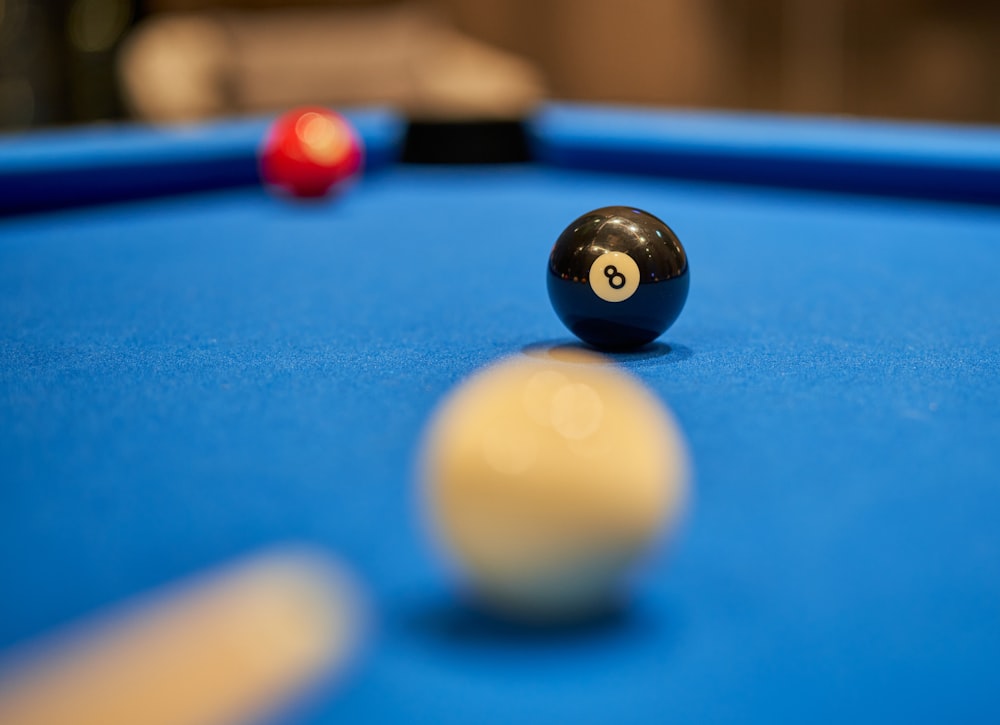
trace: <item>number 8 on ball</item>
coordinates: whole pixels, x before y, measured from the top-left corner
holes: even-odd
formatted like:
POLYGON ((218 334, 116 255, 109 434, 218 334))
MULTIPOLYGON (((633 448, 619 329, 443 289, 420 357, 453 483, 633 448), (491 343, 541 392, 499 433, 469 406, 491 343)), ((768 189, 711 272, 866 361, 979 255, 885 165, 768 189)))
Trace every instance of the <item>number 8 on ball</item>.
POLYGON ((547 281, 550 299, 557 314, 571 331, 590 345, 604 349, 622 349, 642 346, 659 337, 677 318, 685 303, 689 286, 688 256, 675 233, 657 217, 633 207, 605 207, 581 216, 568 226, 556 241, 549 258, 547 281))

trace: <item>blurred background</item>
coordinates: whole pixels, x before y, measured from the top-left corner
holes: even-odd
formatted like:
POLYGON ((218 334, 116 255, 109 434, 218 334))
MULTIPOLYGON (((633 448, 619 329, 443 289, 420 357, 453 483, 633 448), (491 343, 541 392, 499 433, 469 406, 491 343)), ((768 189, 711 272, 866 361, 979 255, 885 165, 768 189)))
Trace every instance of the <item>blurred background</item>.
POLYGON ((0 0, 0 130, 128 118, 156 121, 192 120, 273 110, 303 103, 391 103, 412 114, 436 116, 510 116, 525 112, 541 98, 651 105, 855 115, 988 123, 1000 123, 1000 3, 993 0, 437 0, 421 2, 224 0, 0 0))

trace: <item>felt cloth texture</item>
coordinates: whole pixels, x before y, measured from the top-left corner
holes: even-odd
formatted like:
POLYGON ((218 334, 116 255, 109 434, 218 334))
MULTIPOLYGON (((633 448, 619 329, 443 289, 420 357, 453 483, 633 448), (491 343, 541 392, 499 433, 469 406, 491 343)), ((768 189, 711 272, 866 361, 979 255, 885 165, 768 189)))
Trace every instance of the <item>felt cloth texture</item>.
POLYGON ((973 722, 1000 718, 995 688, 1000 596, 1000 209, 699 183, 525 165, 489 168, 399 167, 368 176, 338 200, 308 204, 281 202, 257 187, 72 210, 0 221, 0 617, 0 648, 13 645, 129 595, 275 542, 303 541, 335 552, 357 573, 373 608, 373 632, 350 680, 300 713, 304 722, 973 722), (672 408, 688 438, 696 475, 691 510, 673 543, 654 553, 637 580, 630 606, 610 619, 570 632, 524 632, 477 616, 456 597, 424 534, 412 474, 422 428, 435 405, 458 380, 497 358, 573 341, 550 309, 543 280, 549 247, 570 219, 609 203, 636 205, 667 220, 688 249, 692 279, 687 308, 659 342, 639 352, 612 356, 672 408))

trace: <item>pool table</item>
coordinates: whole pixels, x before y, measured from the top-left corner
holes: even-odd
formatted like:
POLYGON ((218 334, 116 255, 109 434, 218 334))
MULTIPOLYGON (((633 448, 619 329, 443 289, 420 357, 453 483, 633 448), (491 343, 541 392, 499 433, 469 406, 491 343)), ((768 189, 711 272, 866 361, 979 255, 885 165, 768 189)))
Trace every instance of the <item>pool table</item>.
POLYGON ((245 119, 170 128, 116 126, 42 132, 0 140, 0 652, 182 576, 286 541, 331 551, 353 570, 371 607, 371 629, 346 680, 296 712, 292 722, 574 723, 581 722, 997 722, 1000 708, 1000 130, 886 122, 564 105, 553 104, 526 121, 531 162, 486 164, 401 164, 407 124, 388 109, 347 110, 367 145, 367 171, 339 196, 312 204, 279 198, 260 187, 254 156, 268 119, 245 119), (575 343, 550 309, 544 277, 548 251, 564 225, 588 209, 631 204, 664 218, 687 246, 691 294, 679 320, 655 344, 609 356, 672 408, 687 440, 694 468, 692 504, 677 534, 642 566, 623 609, 582 627, 527 629, 491 619, 463 602, 428 540, 412 475, 422 430, 441 397, 466 376, 498 359, 575 343))

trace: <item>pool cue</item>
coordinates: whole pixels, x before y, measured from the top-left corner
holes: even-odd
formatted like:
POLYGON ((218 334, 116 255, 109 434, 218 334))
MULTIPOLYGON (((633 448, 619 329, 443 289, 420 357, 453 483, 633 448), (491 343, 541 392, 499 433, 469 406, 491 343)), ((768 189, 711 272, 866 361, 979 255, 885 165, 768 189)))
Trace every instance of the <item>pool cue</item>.
POLYGON ((357 608, 352 586, 327 560, 303 552, 263 555, 145 597, 109 615, 29 649, 0 666, 0 725, 230 725, 251 722, 273 711, 344 664, 356 639, 357 608))

